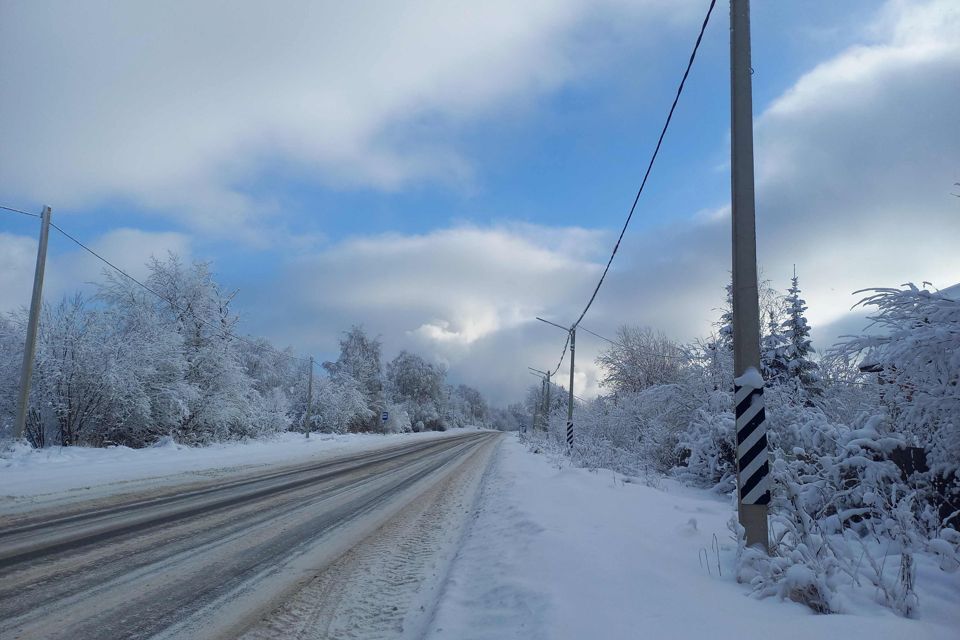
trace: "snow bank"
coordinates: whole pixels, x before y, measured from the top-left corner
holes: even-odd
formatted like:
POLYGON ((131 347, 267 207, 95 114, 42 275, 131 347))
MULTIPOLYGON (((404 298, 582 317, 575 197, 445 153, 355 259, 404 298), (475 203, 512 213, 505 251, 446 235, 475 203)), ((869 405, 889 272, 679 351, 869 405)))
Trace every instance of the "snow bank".
POLYGON ((302 434, 287 432, 270 438, 197 447, 179 445, 171 439, 163 439, 152 447, 137 449, 119 446, 106 448, 56 447, 37 449, 17 447, 0 454, 0 513, 14 504, 67 493, 73 498, 94 497, 138 488, 165 486, 277 464, 296 464, 363 450, 370 450, 403 442, 444 437, 464 432, 456 430, 442 433, 380 435, 362 434, 313 434, 308 440, 302 434))
POLYGON ((920 597, 919 619, 900 618, 868 597, 848 600, 844 615, 815 615, 805 606, 785 600, 751 598, 747 586, 736 583, 734 567, 736 547, 726 526, 732 511, 727 499, 666 480, 657 488, 626 482, 621 475, 553 465, 545 456, 532 455, 512 438, 503 442, 481 497, 477 518, 454 565, 430 632, 432 638, 494 639, 671 638, 777 638, 781 640, 842 637, 954 639, 960 624, 960 573, 941 573, 930 556, 918 557, 917 587, 920 597))

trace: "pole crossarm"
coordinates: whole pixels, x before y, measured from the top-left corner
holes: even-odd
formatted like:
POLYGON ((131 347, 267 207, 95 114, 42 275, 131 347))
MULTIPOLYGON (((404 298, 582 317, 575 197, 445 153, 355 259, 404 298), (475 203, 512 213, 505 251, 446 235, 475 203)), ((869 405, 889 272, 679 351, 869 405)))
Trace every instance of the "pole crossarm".
POLYGON ((552 322, 537 316, 536 319, 540 321, 550 325, 558 328, 564 331, 568 332, 574 329, 576 327, 565 327, 556 323, 552 322))

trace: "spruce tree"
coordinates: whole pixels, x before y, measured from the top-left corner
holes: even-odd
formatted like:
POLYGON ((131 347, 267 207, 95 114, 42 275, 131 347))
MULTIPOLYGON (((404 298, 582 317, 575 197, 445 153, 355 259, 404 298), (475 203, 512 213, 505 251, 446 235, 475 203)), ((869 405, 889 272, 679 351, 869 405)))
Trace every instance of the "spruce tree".
POLYGON ((769 312, 768 330, 761 341, 761 372, 767 385, 773 385, 780 384, 789 377, 789 365, 786 358, 786 348, 788 343, 781 330, 781 326, 776 320, 774 312, 769 312))
POLYGON ((807 309, 806 303, 800 296, 798 278, 795 272, 786 298, 787 320, 781 325, 786 342, 784 353, 785 359, 788 369, 788 376, 799 380, 802 385, 809 390, 816 389, 821 378, 818 365, 810 357, 813 353, 812 343, 809 338, 810 328, 804 313, 807 309))
POLYGON ((732 292, 733 284, 726 285, 726 303, 721 316, 716 325, 718 328, 717 347, 733 351, 733 299, 732 292))

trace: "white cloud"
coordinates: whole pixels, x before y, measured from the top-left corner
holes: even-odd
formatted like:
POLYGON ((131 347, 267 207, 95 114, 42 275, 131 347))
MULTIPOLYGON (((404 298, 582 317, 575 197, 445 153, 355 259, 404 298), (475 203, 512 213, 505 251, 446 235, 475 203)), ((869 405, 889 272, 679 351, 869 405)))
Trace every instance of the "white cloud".
MULTIPOLYGON (((960 5, 943 2, 889 2, 868 30, 871 42, 852 45, 804 74, 756 117, 756 149, 758 259, 765 276, 784 289, 796 264, 818 347, 826 347, 840 334, 863 326, 863 313, 849 314, 859 289, 927 280, 943 288, 960 280, 960 252, 956 252, 956 238, 960 237, 960 205, 949 189, 960 176, 960 134, 955 105, 960 104, 960 5)), ((624 260, 616 265, 590 322, 608 332, 623 320, 654 326, 683 341, 705 332, 717 314, 730 270, 729 205, 721 205, 695 213, 689 222, 627 238, 624 260)))
MULTIPOLYGON (((187 235, 174 232, 152 232, 129 228, 116 228, 93 240, 90 245, 91 249, 131 276, 141 281, 149 275, 148 260, 152 257, 163 259, 168 252, 189 260, 191 252, 191 242, 187 235)), ((58 289, 67 292, 81 284, 101 281, 103 271, 109 267, 85 251, 76 248, 53 259, 51 269, 58 289)))
MULTIPOLYGON (((188 259, 192 248, 188 237, 179 233, 146 231, 119 227, 92 240, 89 247, 141 282, 148 274, 147 260, 152 256, 163 257, 170 251, 188 259)), ((93 256, 74 245, 51 230, 50 246, 45 271, 43 297, 45 301, 51 302, 76 291, 91 292, 90 284, 102 281, 103 270, 109 268, 93 256), (54 245, 66 247, 67 251, 54 251, 54 245)), ((37 248, 37 239, 0 232, 0 313, 29 305, 32 288, 37 248)))
POLYGON ((0 312, 7 312, 29 303, 36 260, 37 240, 28 237, 7 233, 0 233, 0 312))
POLYGON ((250 230, 279 207, 252 195, 244 187, 279 165, 285 175, 334 186, 369 186, 389 190, 426 178, 460 183, 471 180, 471 165, 452 140, 457 126, 483 116, 509 117, 538 97, 576 78, 599 60, 585 52, 602 46, 628 23, 634 31, 647 24, 687 20, 692 3, 555 0, 471 2, 440 1, 343 3, 291 0, 284 2, 161 2, 157 3, 65 2, 6 4, 0 27, 0 83, 7 94, 0 129, 3 145, 0 182, 13 198, 57 203, 63 209, 117 198, 154 208, 204 231, 263 237, 250 230))
POLYGON ((863 287, 896 285, 909 280, 930 280, 945 286, 960 278, 960 256, 954 246, 960 230, 960 208, 948 192, 959 171, 960 133, 955 108, 960 101, 960 4, 949 1, 888 3, 870 30, 876 42, 851 47, 805 74, 757 120, 758 230, 766 248, 759 257, 770 273, 787 274, 796 262, 809 289, 812 321, 826 323, 839 319, 854 301, 849 292, 863 287))
POLYGON ((390 234, 348 240, 290 265, 282 276, 283 286, 273 284, 238 302, 256 307, 256 314, 248 314, 253 332, 266 332, 281 343, 290 342, 316 353, 334 355, 338 332, 360 322, 372 333, 382 335, 389 354, 407 347, 450 366, 455 377, 503 397, 526 382, 526 366, 515 366, 541 350, 543 364, 560 356, 554 329, 543 329, 533 318, 562 309, 571 312, 585 289, 600 275, 595 252, 608 243, 607 235, 579 228, 541 228, 530 225, 504 225, 489 227, 462 226, 419 235, 390 234))
MULTIPOLYGON (((55 188, 80 199, 115 194, 147 199, 158 206, 179 206, 181 196, 206 207, 202 227, 253 209, 234 185, 258 170, 258 162, 278 159, 335 185, 351 178, 388 189, 419 178, 469 179, 470 161, 429 129, 487 115, 559 85, 579 72, 563 37, 583 17, 580 3, 520 3, 511 10, 474 6, 467 25, 461 10, 417 5, 398 18, 388 6, 362 29, 350 6, 341 7, 335 26, 315 27, 316 16, 297 15, 303 34, 287 15, 257 31, 240 12, 223 31, 201 32, 211 17, 186 11, 180 21, 158 3, 148 18, 182 39, 183 52, 149 38, 149 25, 125 46, 145 48, 133 68, 130 56, 104 61, 106 72, 91 78, 89 73, 124 35, 112 31, 78 67, 86 72, 67 82, 66 96, 91 87, 73 114, 38 111, 53 124, 35 162, 63 162, 46 173, 27 161, 23 179, 7 162, 0 170, 0 183, 55 188), (118 100, 115 127, 95 142, 89 129, 73 130, 82 119, 97 117, 110 99, 118 100), (397 135, 402 125, 421 118, 429 122, 414 140, 397 135), (137 72, 155 80, 143 95, 126 95, 137 72), (223 58, 197 55, 201 36, 208 36, 223 58), (286 52, 266 46, 271 42, 289 42, 286 52), (62 138, 64 155, 51 151, 62 138), (438 21, 448 29, 425 29, 438 21)), ((950 193, 959 177, 960 133, 955 112, 960 100, 960 6, 950 2, 888 2, 860 41, 807 72, 770 105, 757 105, 756 146, 759 259, 766 276, 783 288, 796 263, 818 345, 852 328, 848 314, 855 289, 928 279, 943 288, 960 280, 960 204, 950 193)), ((516 399, 530 379, 525 367, 555 367, 563 335, 531 319, 544 314, 564 324, 576 316, 594 285, 612 237, 596 231, 505 224, 492 227, 463 226, 416 235, 393 234, 355 238, 322 249, 288 266, 281 279, 237 300, 250 306, 250 330, 313 353, 333 355, 336 333, 356 322, 383 336, 389 351, 410 347, 451 365, 452 376, 479 387, 499 401, 516 399)), ((628 237, 585 326, 606 334, 623 322, 651 325, 682 341, 703 334, 717 314, 729 270, 729 209, 719 202, 685 222, 628 237)), ((582 332, 578 341, 578 396, 596 390, 597 371, 592 359, 604 344, 582 332)), ((4 257, 32 273, 33 240, 0 237, 4 257)), ((53 60, 59 60, 85 30, 102 29, 77 17, 71 30, 58 22, 51 43, 68 36, 53 60)), ((0 132, 22 150, 31 125, 20 135, 7 117, 0 132)), ((23 287, 3 274, 0 292, 23 287)), ((115 256, 126 243, 118 236, 108 247, 115 256)), ((55 86, 41 86, 37 95, 53 98, 55 86)))
MULTIPOLYGON (((960 40, 954 38, 960 8, 951 2, 889 4, 870 30, 871 42, 852 46, 803 75, 756 118, 756 145, 759 260, 766 276, 784 289, 796 263, 819 347, 857 326, 848 314, 854 289, 928 279, 943 288, 960 280, 960 256, 955 245, 960 233, 960 207, 949 191, 957 178, 960 141, 955 109, 960 100, 960 40)), ((529 320, 541 313, 565 323, 573 319, 593 287, 610 238, 583 230, 502 227, 448 229, 420 236, 382 236, 343 243, 304 264, 296 287, 308 289, 310 322, 297 324, 295 337, 329 352, 333 344, 315 339, 361 321, 396 348, 412 344, 451 364, 453 373, 502 400, 516 398, 527 383, 526 366, 554 366, 564 336, 529 320), (569 248, 582 244, 588 235, 589 250, 571 255, 569 248)), ((692 215, 689 221, 628 237, 585 326, 601 333, 613 332, 620 323, 647 324, 685 341, 708 332, 730 274, 729 209, 720 205, 692 215)), ((592 359, 604 344, 581 332, 576 366, 586 395, 596 391, 597 371, 592 359)))

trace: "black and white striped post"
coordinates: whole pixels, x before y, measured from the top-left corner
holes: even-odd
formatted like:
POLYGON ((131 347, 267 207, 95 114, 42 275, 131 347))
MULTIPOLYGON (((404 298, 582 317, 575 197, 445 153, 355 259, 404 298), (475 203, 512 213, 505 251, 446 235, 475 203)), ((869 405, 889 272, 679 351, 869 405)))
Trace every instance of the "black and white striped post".
POLYGON ((768 505, 770 500, 770 486, 768 453, 765 418, 765 411, 762 379, 755 369, 737 379, 735 386, 735 400, 738 482, 739 502, 745 505, 768 505))
POLYGON ((756 243, 752 107, 752 97, 749 0, 731 0, 730 9, 731 121, 731 173, 733 309, 733 326, 737 460, 738 518, 745 531, 746 545, 769 548, 767 515, 770 498, 770 483, 763 397, 763 382, 760 372, 760 343, 756 243))

